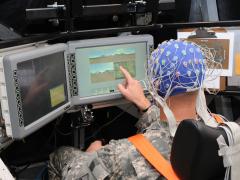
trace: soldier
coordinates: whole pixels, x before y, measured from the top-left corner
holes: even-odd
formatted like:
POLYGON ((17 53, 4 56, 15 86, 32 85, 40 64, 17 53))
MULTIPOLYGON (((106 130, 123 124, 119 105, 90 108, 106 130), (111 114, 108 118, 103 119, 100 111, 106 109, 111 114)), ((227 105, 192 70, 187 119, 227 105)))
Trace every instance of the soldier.
MULTIPOLYGON (((143 90, 139 82, 133 78, 127 70, 122 67, 119 67, 125 78, 124 84, 119 84, 118 88, 125 98, 134 103, 143 114, 137 123, 138 132, 142 133, 163 156, 168 160, 170 159, 171 144, 178 125, 181 120, 190 119, 202 120, 207 124, 211 126, 217 126, 207 109, 203 88, 203 82, 205 78, 207 69, 206 64, 213 60, 212 56, 195 44, 189 42, 177 40, 170 40, 159 45, 157 49, 152 53, 147 65, 147 78, 149 90, 154 100, 152 104, 144 95, 143 90)), ((164 177, 154 169, 127 139, 111 140, 108 145, 102 146, 100 141, 94 141, 84 153, 78 149, 67 147, 63 147, 59 149, 54 153, 50 155, 49 170, 49 175, 50 179, 78 179, 85 180, 108 179, 114 180, 119 179, 164 179, 164 177)))

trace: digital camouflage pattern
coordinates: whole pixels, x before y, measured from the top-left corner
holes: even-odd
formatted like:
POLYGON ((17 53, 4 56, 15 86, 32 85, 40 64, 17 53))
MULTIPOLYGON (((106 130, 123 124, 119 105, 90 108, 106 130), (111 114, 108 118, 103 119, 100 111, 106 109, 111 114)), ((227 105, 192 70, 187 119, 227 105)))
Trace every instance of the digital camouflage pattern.
MULTIPOLYGON (((50 155, 49 168, 49 178, 53 180, 57 180, 61 179, 66 180, 70 180, 74 179, 81 180, 142 180, 157 180, 164 179, 139 153, 133 145, 126 139, 119 140, 112 140, 109 144, 104 146, 95 153, 88 153, 80 151, 79 149, 67 147, 63 147, 59 149, 54 153, 50 155)), ((170 154, 172 142, 172 138, 170 135, 167 123, 168 122, 160 121, 159 107, 153 105, 149 109, 139 120, 136 125, 138 127, 139 133, 143 133, 144 135, 164 157, 168 160, 170 159, 170 154)))

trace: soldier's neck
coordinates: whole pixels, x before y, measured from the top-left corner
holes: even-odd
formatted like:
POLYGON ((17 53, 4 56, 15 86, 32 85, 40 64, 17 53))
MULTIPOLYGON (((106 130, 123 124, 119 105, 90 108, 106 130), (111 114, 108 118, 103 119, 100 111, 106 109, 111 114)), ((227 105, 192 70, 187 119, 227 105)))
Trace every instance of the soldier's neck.
MULTIPOLYGON (((179 122, 186 119, 196 119, 196 101, 197 93, 195 92, 191 93, 186 93, 182 95, 178 95, 168 98, 167 103, 169 107, 172 111, 177 121, 179 122)), ((160 118, 161 120, 165 120, 167 119, 161 107, 160 110, 160 118)))

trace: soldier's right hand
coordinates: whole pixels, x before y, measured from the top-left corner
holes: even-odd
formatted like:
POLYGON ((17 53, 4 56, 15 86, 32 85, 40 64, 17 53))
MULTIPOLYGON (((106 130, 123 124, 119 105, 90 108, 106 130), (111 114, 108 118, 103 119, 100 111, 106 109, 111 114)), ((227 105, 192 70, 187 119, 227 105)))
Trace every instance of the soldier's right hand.
POLYGON ((123 74, 125 78, 125 80, 122 84, 118 84, 118 88, 119 90, 123 95, 126 99, 132 102, 142 111, 148 108, 151 104, 147 98, 145 97, 143 89, 140 83, 140 82, 133 78, 127 70, 121 66, 120 65, 120 69, 123 74))

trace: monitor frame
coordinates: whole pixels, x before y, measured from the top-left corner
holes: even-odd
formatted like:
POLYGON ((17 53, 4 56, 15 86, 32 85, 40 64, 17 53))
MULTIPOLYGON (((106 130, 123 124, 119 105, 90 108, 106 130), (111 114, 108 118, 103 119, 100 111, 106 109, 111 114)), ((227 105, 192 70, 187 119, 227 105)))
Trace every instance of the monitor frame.
MULTIPOLYGON (((123 36, 113 37, 103 38, 93 39, 74 41, 69 41, 68 43, 69 57, 71 56, 75 56, 76 49, 81 48, 86 48, 104 46, 114 45, 125 44, 139 43, 144 42, 146 43, 147 51, 147 57, 149 57, 151 52, 153 51, 154 47, 153 37, 152 36, 147 34, 142 34, 144 35, 133 35, 123 36)), ((122 95, 118 92, 111 93, 109 94, 97 95, 85 97, 81 97, 79 93, 78 86, 77 78, 73 79, 70 78, 71 90, 71 100, 73 104, 73 105, 92 104, 96 103, 109 101, 118 99, 122 98, 122 95)), ((146 86, 144 86, 144 90, 146 90, 146 86)), ((68 75, 72 78, 73 75, 68 75)), ((76 66, 75 63, 73 66, 77 67, 76 66)), ((74 76, 77 76, 75 72, 74 76)), ((144 79, 140 81, 145 81, 145 79, 144 79)), ((76 69, 74 71, 76 72, 76 69)), ((68 71, 71 72, 71 70, 68 71)), ((147 63, 147 58, 146 61, 147 63)))
POLYGON ((43 47, 39 47, 33 50, 27 51, 22 52, 8 55, 3 58, 4 71, 6 87, 7 95, 7 99, 9 110, 8 118, 5 119, 5 123, 8 136, 14 139, 21 139, 34 132, 53 120, 57 117, 62 114, 71 107, 71 102, 69 84, 68 77, 67 54, 67 48, 66 44, 57 44, 55 45, 47 45, 43 47), (22 103, 20 98, 18 98, 20 93, 18 94, 15 92, 19 91, 19 88, 16 75, 17 68, 17 64, 26 61, 44 56, 50 55, 56 53, 64 52, 64 59, 65 67, 66 75, 65 73, 67 88, 67 102, 63 105, 45 115, 28 125, 24 126, 22 113, 20 108, 22 103))

